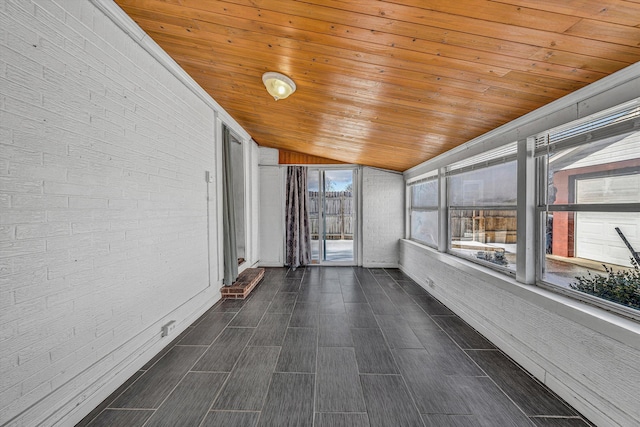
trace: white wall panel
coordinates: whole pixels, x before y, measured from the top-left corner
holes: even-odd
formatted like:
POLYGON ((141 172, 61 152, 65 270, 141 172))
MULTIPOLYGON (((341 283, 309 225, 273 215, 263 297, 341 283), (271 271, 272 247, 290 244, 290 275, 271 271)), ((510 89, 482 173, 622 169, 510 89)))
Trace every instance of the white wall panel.
POLYGON ((260 191, 259 202, 260 206, 259 235, 260 258, 259 265, 264 266, 283 266, 284 262, 284 175, 286 169, 275 166, 259 166, 260 191))

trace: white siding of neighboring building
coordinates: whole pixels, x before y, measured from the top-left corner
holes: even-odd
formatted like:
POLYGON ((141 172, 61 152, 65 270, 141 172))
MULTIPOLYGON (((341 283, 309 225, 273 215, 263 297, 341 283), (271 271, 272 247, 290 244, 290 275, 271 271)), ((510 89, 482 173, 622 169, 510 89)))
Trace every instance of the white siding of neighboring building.
POLYGON ((636 132, 621 140, 612 144, 607 147, 592 154, 563 168, 564 170, 590 166, 623 161, 640 158, 640 132, 636 132))
MULTIPOLYGON (((577 212, 575 218, 575 256, 601 262, 630 267, 631 253, 614 228, 618 227, 636 251, 640 251, 640 214, 636 212, 629 213, 607 212, 577 212)), ((596 203, 606 200, 610 203, 640 203, 640 174, 616 176, 600 177, 576 181, 576 202, 581 203, 596 203)))

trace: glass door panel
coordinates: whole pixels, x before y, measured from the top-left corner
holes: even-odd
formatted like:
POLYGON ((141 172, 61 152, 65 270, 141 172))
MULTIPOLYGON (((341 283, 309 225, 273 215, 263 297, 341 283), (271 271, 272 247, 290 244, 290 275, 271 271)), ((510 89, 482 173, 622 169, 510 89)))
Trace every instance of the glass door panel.
POLYGON ((309 169, 308 179, 309 204, 311 227, 312 257, 312 264, 324 264, 331 263, 352 265, 355 261, 355 214, 354 169, 309 169))
POLYGON ((320 252, 321 247, 320 232, 320 171, 316 169, 308 169, 308 180, 309 208, 311 235, 311 244, 312 264, 320 264, 320 252))
POLYGON ((324 233, 324 262, 354 262, 354 233, 353 226, 354 222, 353 183, 353 170, 348 169, 324 170, 324 213, 323 217, 324 233))

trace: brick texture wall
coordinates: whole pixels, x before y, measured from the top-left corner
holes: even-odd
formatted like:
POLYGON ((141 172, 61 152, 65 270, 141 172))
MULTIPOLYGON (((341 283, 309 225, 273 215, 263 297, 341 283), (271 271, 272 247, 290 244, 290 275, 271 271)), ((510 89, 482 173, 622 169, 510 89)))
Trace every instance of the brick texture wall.
POLYGON ((365 267, 398 267, 398 240, 404 237, 404 191, 405 187, 403 176, 399 174, 372 168, 363 168, 362 190, 363 248, 362 260, 365 267))
POLYGON ((205 183, 205 170, 215 170, 214 111, 183 85, 88 1, 2 0, 0 8, 0 425, 52 425, 95 393, 122 369, 135 369, 150 348, 161 346, 160 325, 168 320, 183 322, 215 301, 219 286, 209 286, 207 230, 207 192, 215 202, 215 185, 205 183))

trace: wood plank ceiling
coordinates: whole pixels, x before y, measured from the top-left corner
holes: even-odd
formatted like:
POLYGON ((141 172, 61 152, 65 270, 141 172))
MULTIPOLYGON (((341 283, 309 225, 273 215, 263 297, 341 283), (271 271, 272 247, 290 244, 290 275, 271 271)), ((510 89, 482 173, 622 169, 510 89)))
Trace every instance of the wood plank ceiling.
POLYGON ((640 60, 640 0, 278 0, 115 0, 165 51, 171 55, 209 94, 249 132, 258 144, 342 161, 403 171, 640 60), (260 76, 267 71, 280 71, 293 79, 299 88, 290 98, 275 102, 264 88, 260 76))

